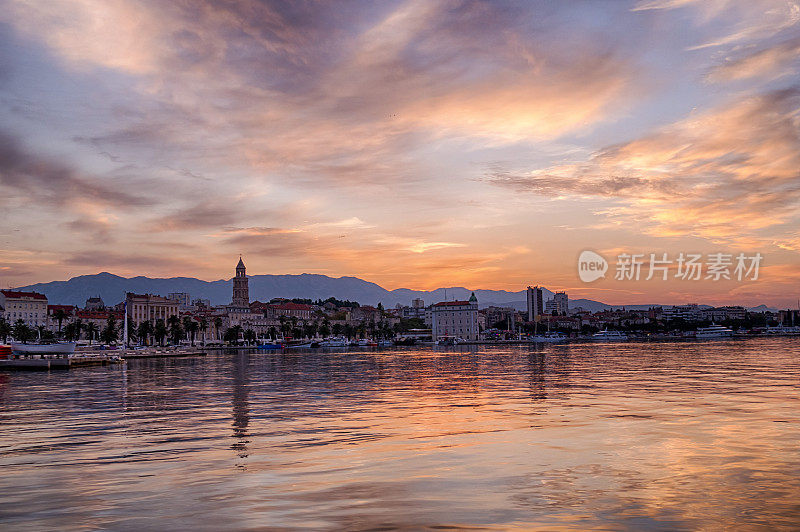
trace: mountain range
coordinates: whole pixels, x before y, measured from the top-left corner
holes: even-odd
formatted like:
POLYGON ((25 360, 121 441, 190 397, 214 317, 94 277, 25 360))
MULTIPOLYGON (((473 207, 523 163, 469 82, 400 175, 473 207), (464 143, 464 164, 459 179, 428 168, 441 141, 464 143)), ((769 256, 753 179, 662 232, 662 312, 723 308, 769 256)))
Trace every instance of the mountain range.
MULTIPOLYGON (((413 299, 420 298, 427 304, 448 300, 467 300, 473 291, 478 299, 480 308, 495 305, 527 310, 526 290, 516 291, 469 289, 462 287, 437 288, 431 291, 419 291, 402 288, 393 290, 388 290, 374 283, 354 277, 343 277, 335 278, 323 275, 306 273, 297 275, 249 275, 250 299, 264 301, 277 297, 291 298, 326 299, 330 297, 372 305, 382 304, 388 308, 398 304, 409 305, 413 299)), ((212 305, 223 305, 231 302, 232 280, 206 281, 191 277, 152 278, 141 276, 127 278, 105 272, 99 274, 78 276, 65 281, 55 281, 19 287, 16 290, 33 291, 45 294, 51 304, 66 304, 83 306, 88 297, 100 296, 106 304, 113 305, 123 300, 126 292, 166 295, 173 292, 186 292, 193 298, 209 299, 212 305)), ((621 307, 587 299, 570 300, 570 308, 580 307, 592 311, 621 307)), ((626 309, 646 309, 654 305, 625 305, 626 309)), ((553 292, 543 288, 543 295, 546 300, 552 297, 553 292)), ((757 310, 772 310, 762 304, 757 310)))

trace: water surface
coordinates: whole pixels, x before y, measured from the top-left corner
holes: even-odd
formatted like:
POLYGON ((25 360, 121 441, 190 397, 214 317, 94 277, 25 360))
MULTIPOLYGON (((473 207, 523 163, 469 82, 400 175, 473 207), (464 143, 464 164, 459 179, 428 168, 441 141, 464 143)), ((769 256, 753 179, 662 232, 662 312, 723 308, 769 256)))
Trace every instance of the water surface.
POLYGON ((0 530, 62 529, 170 530, 466 528, 662 530, 740 528, 751 529, 800 528, 800 339, 773 338, 717 342, 590 344, 446 350, 415 349, 321 353, 216 353, 199 358, 134 360, 125 367, 97 367, 45 373, 0 373, 0 530))

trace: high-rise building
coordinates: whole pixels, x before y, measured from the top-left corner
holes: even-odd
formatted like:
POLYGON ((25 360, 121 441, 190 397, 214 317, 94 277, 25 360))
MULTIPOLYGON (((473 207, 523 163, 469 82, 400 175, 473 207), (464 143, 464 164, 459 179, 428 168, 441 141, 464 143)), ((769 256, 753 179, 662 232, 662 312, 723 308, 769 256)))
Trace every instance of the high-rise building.
POLYGON ((532 287, 528 285, 527 290, 527 299, 528 321, 536 321, 544 312, 543 292, 541 287, 537 286, 532 287))
POLYGON ((246 269, 241 256, 236 267, 236 273, 233 279, 233 290, 231 307, 249 308, 249 296, 248 279, 246 275, 246 269))
POLYGON ((568 296, 566 292, 560 291, 562 292, 556 292, 553 299, 554 303, 554 310, 559 314, 563 315, 568 313, 569 307, 569 301, 568 296))
POLYGON ((418 309, 420 308, 424 308, 424 301, 420 298, 416 298, 412 300, 412 308, 418 309))

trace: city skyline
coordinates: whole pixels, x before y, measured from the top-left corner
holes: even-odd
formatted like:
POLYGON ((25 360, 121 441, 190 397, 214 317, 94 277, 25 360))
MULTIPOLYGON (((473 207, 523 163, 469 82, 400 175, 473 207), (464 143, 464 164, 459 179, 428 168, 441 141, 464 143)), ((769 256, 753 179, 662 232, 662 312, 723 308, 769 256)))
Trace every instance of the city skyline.
POLYGON ((800 126, 800 4, 790 1, 651 1, 607 3, 399 2, 335 5, 240 2, 232 4, 65 0, 42 3, 8 0, 0 3, 0 191, 7 197, 2 211, 0 285, 17 287, 106 271, 125 276, 229 278, 230 258, 244 253, 250 272, 354 276, 386 287, 425 290, 445 286, 521 291, 534 283, 578 297, 621 304, 694 301, 795 308, 800 284, 800 126), (611 275, 590 284, 579 281, 575 261, 585 249, 611 258, 623 253, 760 253, 765 256, 757 282, 616 281, 611 275))

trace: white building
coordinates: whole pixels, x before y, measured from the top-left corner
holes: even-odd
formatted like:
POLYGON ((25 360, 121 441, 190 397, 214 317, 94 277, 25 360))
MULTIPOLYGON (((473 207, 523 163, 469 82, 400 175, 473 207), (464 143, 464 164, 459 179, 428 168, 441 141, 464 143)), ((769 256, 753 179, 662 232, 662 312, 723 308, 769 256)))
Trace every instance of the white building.
POLYGON ((545 303, 545 310, 547 314, 554 315, 554 314, 561 315, 568 314, 569 306, 569 302, 567 294, 564 292, 555 292, 553 299, 549 300, 545 303))
POLYGON ((479 332, 478 321, 478 303, 474 292, 468 301, 447 301, 437 303, 431 306, 432 330, 433 340, 436 341, 442 337, 453 337, 473 341, 477 340, 479 332))
POLYGON ((127 293, 126 298, 126 305, 129 318, 133 324, 137 325, 144 321, 150 321, 152 325, 159 319, 167 320, 171 315, 179 316, 179 307, 178 302, 161 296, 146 294, 141 295, 132 293, 127 293))
POLYGON ((47 313, 48 301, 46 296, 42 294, 34 292, 24 292, 9 290, 0 290, 0 315, 8 322, 13 325, 18 320, 22 320, 30 327, 47 326, 47 313))
POLYGON ((190 305, 190 296, 188 293, 178 292, 173 293, 169 293, 167 296, 168 299, 175 301, 178 303, 181 309, 187 309, 190 305))

